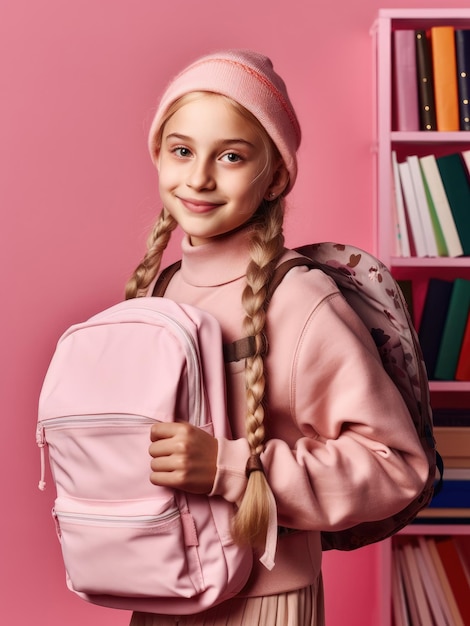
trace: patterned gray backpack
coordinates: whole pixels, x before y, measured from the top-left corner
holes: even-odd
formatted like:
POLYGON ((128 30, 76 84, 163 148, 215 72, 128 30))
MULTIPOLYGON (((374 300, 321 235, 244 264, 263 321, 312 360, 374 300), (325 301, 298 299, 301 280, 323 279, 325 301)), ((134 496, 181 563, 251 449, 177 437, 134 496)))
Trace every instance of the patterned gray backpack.
MULTIPOLYGON (((405 400, 412 420, 429 464, 429 472, 426 484, 421 494, 403 510, 392 516, 378 521, 362 523, 345 530, 332 532, 322 531, 322 549, 352 550, 384 539, 394 534, 414 520, 418 513, 429 504, 435 490, 436 466, 440 473, 440 483, 443 475, 443 464, 435 446, 428 380, 420 346, 402 291, 386 266, 372 255, 354 246, 327 242, 303 246, 295 250, 303 256, 288 260, 278 266, 271 281, 267 300, 268 304, 277 287, 291 268, 299 265, 322 270, 333 279, 350 305, 357 313, 371 333, 385 369, 405 400)), ((243 338, 225 347, 224 353, 226 362, 246 358, 252 354, 252 344, 248 338, 243 338)), ((163 295, 170 279, 179 267, 179 263, 171 266, 164 271, 156 285, 153 295, 163 295)))

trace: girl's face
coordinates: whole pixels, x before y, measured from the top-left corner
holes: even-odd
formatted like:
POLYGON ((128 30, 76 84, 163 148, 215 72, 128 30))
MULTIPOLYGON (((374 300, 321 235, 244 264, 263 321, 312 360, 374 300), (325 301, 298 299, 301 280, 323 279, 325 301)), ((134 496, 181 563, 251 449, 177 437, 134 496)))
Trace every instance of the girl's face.
POLYGON ((199 245, 233 231, 247 222, 257 210, 262 200, 275 185, 275 178, 279 186, 279 173, 275 177, 271 167, 266 167, 269 161, 265 145, 259 131, 222 97, 212 94, 205 94, 195 100, 189 101, 182 105, 167 122, 163 130, 161 146, 158 155, 159 186, 160 196, 165 208, 189 236, 192 245, 199 245))

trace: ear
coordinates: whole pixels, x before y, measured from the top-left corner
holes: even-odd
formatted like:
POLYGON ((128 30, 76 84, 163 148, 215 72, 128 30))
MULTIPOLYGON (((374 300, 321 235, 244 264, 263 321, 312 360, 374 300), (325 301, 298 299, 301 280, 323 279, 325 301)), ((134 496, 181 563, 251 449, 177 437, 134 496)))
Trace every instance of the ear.
POLYGON ((278 166, 273 173, 272 180, 265 192, 264 197, 266 200, 271 201, 281 195, 286 188, 289 182, 289 174, 287 170, 283 161, 281 161, 278 166))

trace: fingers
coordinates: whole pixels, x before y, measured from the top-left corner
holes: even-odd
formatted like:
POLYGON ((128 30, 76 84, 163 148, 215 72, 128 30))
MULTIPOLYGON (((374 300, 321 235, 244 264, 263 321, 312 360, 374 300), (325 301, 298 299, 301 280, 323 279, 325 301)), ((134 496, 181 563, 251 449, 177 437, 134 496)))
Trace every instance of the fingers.
POLYGON ((151 472, 150 479, 153 484, 182 489, 194 493, 209 493, 212 489, 213 483, 215 478, 218 442, 215 438, 200 429, 186 423, 157 423, 152 426, 150 436, 152 442, 149 447, 151 472))

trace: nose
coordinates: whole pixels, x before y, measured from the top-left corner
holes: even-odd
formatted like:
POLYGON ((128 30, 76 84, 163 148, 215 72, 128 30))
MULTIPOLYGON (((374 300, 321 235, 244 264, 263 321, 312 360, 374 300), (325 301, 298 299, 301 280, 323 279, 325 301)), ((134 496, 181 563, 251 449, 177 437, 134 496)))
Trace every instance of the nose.
POLYGON ((193 162, 188 174, 186 183, 188 187, 198 190, 209 189, 215 189, 215 178, 211 164, 208 159, 196 158, 193 162))

